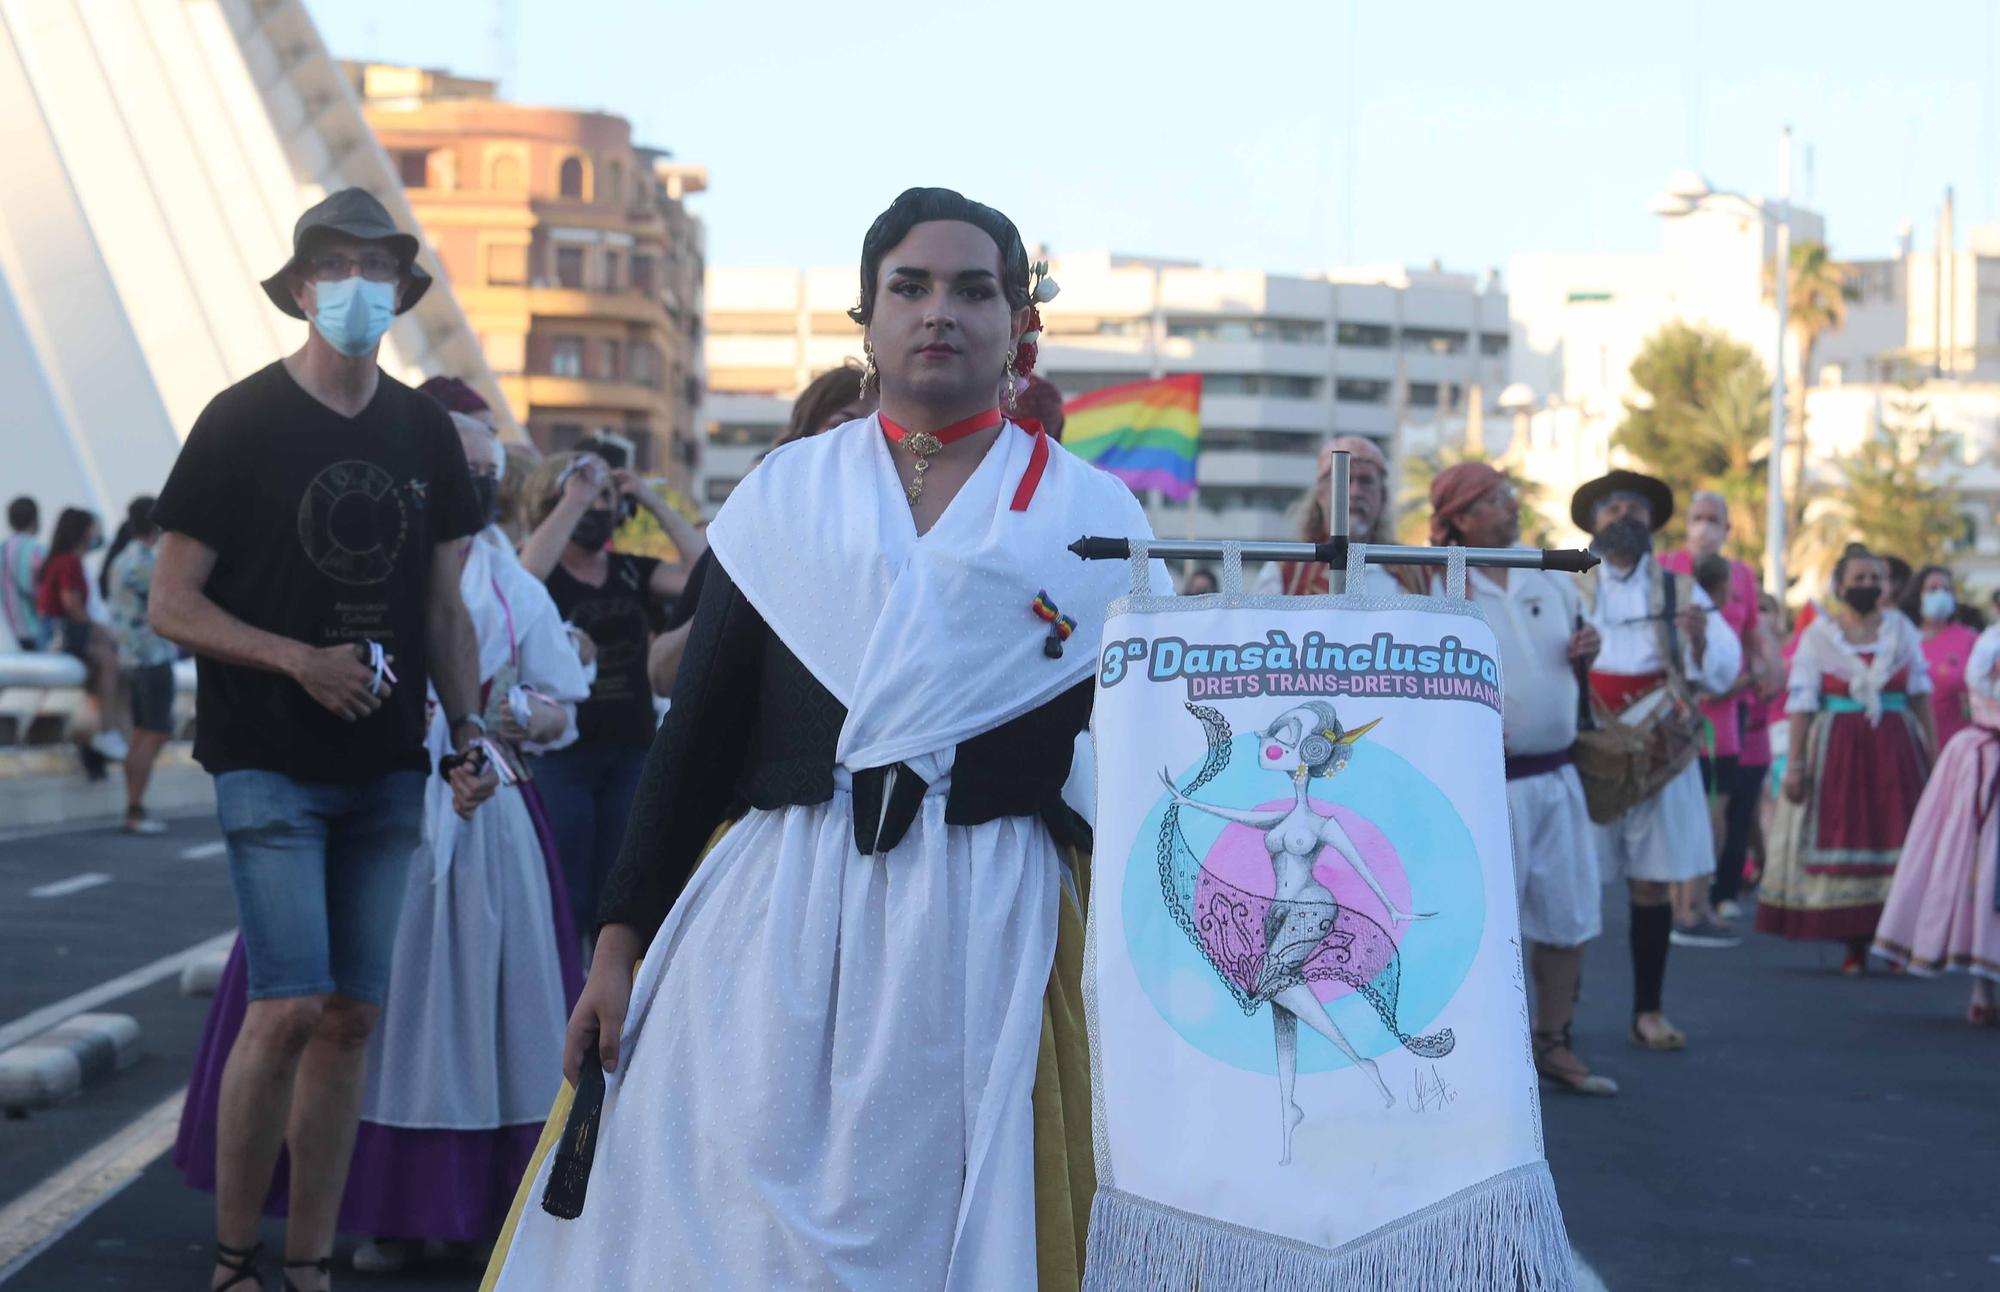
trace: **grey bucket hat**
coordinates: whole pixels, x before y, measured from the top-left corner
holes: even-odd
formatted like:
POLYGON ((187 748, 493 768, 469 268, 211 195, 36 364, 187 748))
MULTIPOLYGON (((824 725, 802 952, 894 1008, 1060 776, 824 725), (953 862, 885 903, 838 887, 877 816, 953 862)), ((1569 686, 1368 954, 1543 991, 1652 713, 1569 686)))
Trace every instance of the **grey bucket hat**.
POLYGON ((396 309, 398 315, 412 308, 428 290, 433 278, 416 262, 419 240, 398 228, 380 201, 362 188, 348 188, 333 193, 301 215, 294 227, 292 256, 285 266, 260 284, 270 300, 286 315, 301 319, 305 317, 294 301, 286 278, 316 234, 329 231, 360 240, 385 242, 404 264, 408 282, 396 309))

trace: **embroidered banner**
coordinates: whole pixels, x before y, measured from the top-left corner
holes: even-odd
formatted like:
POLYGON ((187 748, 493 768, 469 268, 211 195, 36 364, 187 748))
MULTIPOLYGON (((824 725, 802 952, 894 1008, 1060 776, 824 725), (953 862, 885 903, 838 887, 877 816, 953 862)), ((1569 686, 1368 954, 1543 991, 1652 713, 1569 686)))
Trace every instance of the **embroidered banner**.
POLYGON ((1105 626, 1096 697, 1097 827, 1086 982, 1092 1031, 1099 1191, 1091 1228, 1087 1288, 1232 1287, 1569 1288, 1571 1260, 1543 1153, 1512 877, 1501 738, 1498 650, 1489 628, 1465 600, 1227 597, 1133 598, 1117 604, 1105 626))

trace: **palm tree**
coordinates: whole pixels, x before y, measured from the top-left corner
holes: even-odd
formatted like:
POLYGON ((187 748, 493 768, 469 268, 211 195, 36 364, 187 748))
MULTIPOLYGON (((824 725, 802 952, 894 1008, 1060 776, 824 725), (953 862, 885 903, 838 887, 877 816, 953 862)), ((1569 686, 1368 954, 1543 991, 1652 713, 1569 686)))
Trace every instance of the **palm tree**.
MULTIPOLYGON (((1806 241, 1791 245, 1788 302, 1788 331, 1799 358, 1800 387, 1809 387, 1814 381, 1813 356, 1821 337, 1845 326, 1847 302, 1856 298, 1850 267, 1833 259, 1824 242, 1806 241)), ((1775 300, 1775 265, 1766 265, 1765 299, 1775 300)), ((1803 389, 1790 419, 1802 430, 1804 410, 1803 389)))
MULTIPOLYGON (((1851 267, 1833 259, 1825 242, 1805 241, 1791 245, 1788 302, 1788 333, 1799 359, 1800 380, 1790 394, 1787 423, 1793 459, 1788 471, 1791 482, 1789 532, 1799 533, 1806 508, 1804 482, 1807 391, 1814 382, 1813 358, 1820 338, 1845 326, 1847 302, 1858 297, 1851 267)), ((1775 263, 1765 266, 1765 299, 1775 300, 1775 263)))
MULTIPOLYGON (((1848 302, 1861 296, 1854 284, 1854 269, 1833 259, 1824 242, 1793 242, 1792 247, 1792 283, 1786 298, 1786 327, 1798 356, 1798 388, 1792 392, 1792 406, 1785 411, 1788 434, 1798 458, 1796 466, 1802 473, 1806 464, 1806 391, 1813 387, 1812 353, 1820 347, 1820 337, 1839 330, 1848 323, 1848 302)), ((1775 283, 1777 262, 1764 266, 1764 301, 1779 298, 1775 283)))

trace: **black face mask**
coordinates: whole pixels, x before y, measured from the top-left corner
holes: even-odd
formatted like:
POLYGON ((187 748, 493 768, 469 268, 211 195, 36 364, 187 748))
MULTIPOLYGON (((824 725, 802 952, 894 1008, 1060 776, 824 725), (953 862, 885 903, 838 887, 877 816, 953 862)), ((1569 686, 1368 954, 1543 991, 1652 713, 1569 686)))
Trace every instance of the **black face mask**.
POLYGON ((492 524, 498 519, 498 492, 499 482, 494 475, 474 474, 471 478, 474 501, 483 524, 492 524))
POLYGON ((1878 586, 1864 586, 1847 587, 1841 594, 1841 599, 1858 614, 1867 615, 1875 610, 1880 600, 1882 590, 1878 586))
POLYGON ((1599 555, 1633 562, 1652 550, 1652 533, 1647 523, 1634 516, 1626 516, 1608 524, 1594 536, 1593 547, 1599 555))
POLYGON ((591 551, 601 550, 610 542, 617 525, 616 513, 609 508, 593 508, 585 513, 572 532, 571 541, 579 546, 591 551))

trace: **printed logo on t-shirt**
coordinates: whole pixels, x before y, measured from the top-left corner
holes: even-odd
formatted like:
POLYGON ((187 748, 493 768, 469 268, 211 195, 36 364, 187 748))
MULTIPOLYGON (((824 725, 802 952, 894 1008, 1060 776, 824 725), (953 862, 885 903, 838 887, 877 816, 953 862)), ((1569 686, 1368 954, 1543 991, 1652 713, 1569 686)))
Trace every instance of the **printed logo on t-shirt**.
POLYGON ((392 574, 409 529, 405 497, 411 510, 422 505, 422 482, 412 480, 405 489, 398 489, 389 472, 370 462, 351 460, 331 464, 320 471, 305 491, 298 512, 298 533, 305 552, 316 568, 329 577, 347 585, 364 586, 383 582, 392 574))

